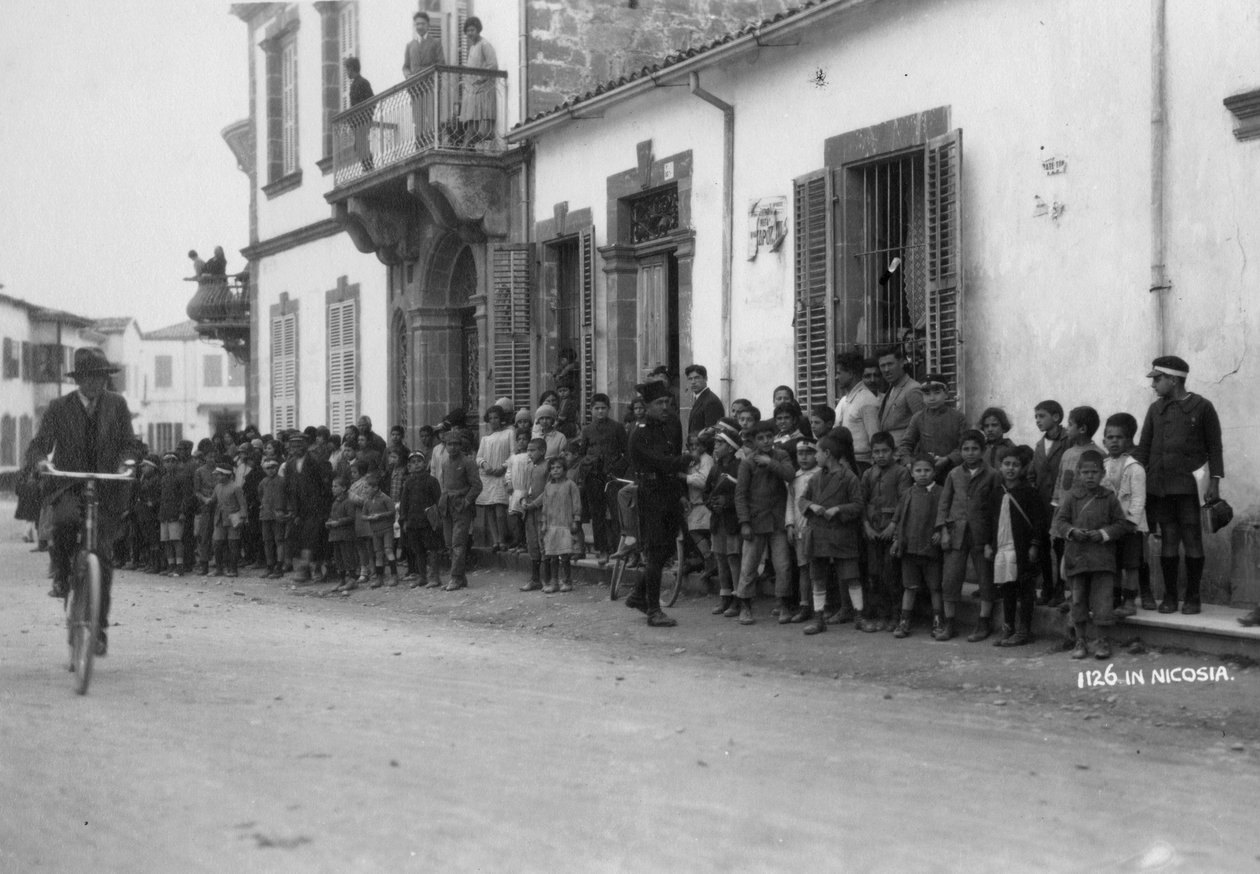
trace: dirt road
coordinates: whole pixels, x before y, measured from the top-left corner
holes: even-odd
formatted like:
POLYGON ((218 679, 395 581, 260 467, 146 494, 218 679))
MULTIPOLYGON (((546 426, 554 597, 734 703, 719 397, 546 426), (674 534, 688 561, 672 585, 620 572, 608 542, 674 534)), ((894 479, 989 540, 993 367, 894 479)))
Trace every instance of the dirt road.
MULTIPOLYGON (((713 642, 733 632, 697 601, 679 606, 680 630, 649 630, 589 586, 564 601, 520 594, 502 574, 479 574, 470 593, 381 590, 347 600, 308 597, 263 581, 170 580, 130 573, 118 578, 111 646, 85 699, 70 693, 58 604, 45 596, 44 559, 11 538, 0 544, 0 799, 0 871, 716 871, 1254 870, 1260 860, 1254 801, 1260 794, 1260 770, 1248 730, 1232 730, 1255 703, 1256 671, 1230 666, 1226 681, 1077 691, 1074 665, 1043 653, 1007 660, 973 650, 893 649, 891 638, 829 631, 826 659, 802 650, 799 632, 757 626, 745 645, 713 642), (1210 730, 1187 707, 1220 709, 1210 730), (923 671, 897 670, 916 651, 923 671)), ((1202 659, 1163 657, 1163 664, 1205 665, 1202 659)))

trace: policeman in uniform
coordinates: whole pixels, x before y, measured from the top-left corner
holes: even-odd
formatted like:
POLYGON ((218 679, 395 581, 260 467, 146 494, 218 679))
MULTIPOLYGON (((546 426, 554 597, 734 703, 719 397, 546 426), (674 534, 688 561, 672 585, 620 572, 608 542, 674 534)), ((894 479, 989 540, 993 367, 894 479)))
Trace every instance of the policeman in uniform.
POLYGON ((663 382, 650 382, 636 386, 647 407, 647 418, 631 432, 629 439, 630 464, 639 486, 639 515, 640 539, 646 563, 644 572, 631 595, 626 600, 626 606, 644 611, 651 627, 670 627, 677 622, 660 609, 660 590, 663 565, 674 552, 676 538, 683 523, 684 480, 690 459, 683 452, 678 422, 670 422, 672 399, 668 385, 663 382))

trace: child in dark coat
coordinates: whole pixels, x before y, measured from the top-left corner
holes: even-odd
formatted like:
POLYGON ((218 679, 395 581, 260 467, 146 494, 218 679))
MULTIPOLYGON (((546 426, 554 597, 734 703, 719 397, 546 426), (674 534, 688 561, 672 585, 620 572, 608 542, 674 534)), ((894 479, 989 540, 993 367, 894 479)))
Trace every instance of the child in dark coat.
POLYGON ((332 591, 347 594, 358 587, 355 572, 357 561, 357 551, 355 541, 355 508, 349 497, 346 482, 340 478, 333 479, 331 488, 333 499, 328 519, 325 524, 328 531, 327 539, 330 551, 340 567, 340 580, 338 586, 332 591))
POLYGON ((164 475, 161 481, 158 514, 160 538, 171 577, 184 576, 184 551, 183 547, 184 527, 183 520, 192 500, 192 479, 181 465, 178 456, 173 453, 168 453, 163 457, 164 475))
POLYGON ((941 531, 941 546, 944 552, 942 579, 944 622, 934 639, 946 641, 955 636, 954 621, 968 562, 972 564, 980 585, 980 615, 975 630, 968 637, 968 642, 977 642, 991 635, 991 618, 995 597, 990 563, 985 559, 984 553, 992 532, 991 500, 994 492, 1000 488, 996 472, 983 463, 984 436, 980 431, 968 430, 963 435, 960 445, 962 465, 950 471, 946 479, 938 507, 937 524, 941 531))
POLYGON ((427 587, 439 588, 442 584, 437 553, 442 547, 442 533, 432 524, 430 516, 436 517, 436 507, 441 495, 440 484, 430 472, 424 452, 412 451, 408 460, 408 475, 402 485, 398 510, 403 540, 407 544, 414 563, 411 569, 415 576, 411 583, 412 589, 422 585, 428 576, 427 587))
POLYGON ((994 645, 1004 647, 1019 646, 1030 642, 1036 579, 1040 553, 1046 546, 1043 533, 1047 527, 1037 489, 1027 481, 1027 468, 1033 457, 1032 447, 999 448, 997 455, 1002 488, 994 491, 991 500, 990 515, 996 520, 985 554, 993 563, 993 579, 1002 602, 1003 627, 994 645))
POLYGON ((862 546, 862 519, 864 506, 861 483, 845 461, 841 438, 833 431, 817 443, 817 453, 821 471, 809 481, 799 502, 801 514, 808 522, 807 538, 813 598, 813 616, 803 629, 805 634, 812 635, 825 631, 826 623, 824 615, 828 580, 834 574, 842 589, 848 588, 856 611, 861 612, 863 604, 859 563, 862 546))
POLYGON ((893 637, 902 638, 909 637, 911 617, 919 588, 927 588, 930 594, 934 618, 934 636, 943 625, 941 575, 941 534, 936 525, 941 488, 935 484, 935 462, 929 455, 915 457, 911 465, 912 487, 903 493, 894 518, 894 532, 889 554, 901 562, 902 595, 900 617, 893 637))
POLYGON ((1098 634, 1094 656, 1101 660, 1111 658, 1111 651, 1106 629, 1115 623, 1113 612, 1116 563, 1115 541, 1135 528, 1128 520, 1116 494, 1101 485, 1104 463, 1102 453, 1088 448, 1082 453, 1076 466, 1074 483, 1062 498, 1054 519, 1053 534, 1065 540, 1064 570, 1072 591, 1071 617, 1077 641, 1070 657, 1084 660, 1089 654, 1085 633, 1091 614, 1098 634))

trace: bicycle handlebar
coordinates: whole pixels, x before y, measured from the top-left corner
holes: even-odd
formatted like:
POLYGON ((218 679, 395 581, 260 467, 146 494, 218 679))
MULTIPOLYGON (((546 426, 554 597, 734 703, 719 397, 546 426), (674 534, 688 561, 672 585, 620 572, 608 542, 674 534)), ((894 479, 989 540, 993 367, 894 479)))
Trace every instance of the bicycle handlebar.
POLYGON ((40 472, 43 475, 72 479, 95 480, 126 481, 134 480, 133 472, 112 474, 95 472, 62 471, 54 467, 50 461, 40 472))

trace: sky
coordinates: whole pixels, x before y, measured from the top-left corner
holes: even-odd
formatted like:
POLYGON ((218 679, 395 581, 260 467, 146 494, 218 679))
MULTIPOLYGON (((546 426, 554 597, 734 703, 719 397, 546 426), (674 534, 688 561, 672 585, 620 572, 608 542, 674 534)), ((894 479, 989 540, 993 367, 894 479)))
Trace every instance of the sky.
POLYGON ((0 169, 0 281, 4 294, 89 317, 134 316, 144 332, 186 320, 185 306, 196 285, 180 280, 192 273, 189 248, 208 258, 216 245, 223 245, 231 273, 246 266, 238 251, 248 244, 249 183, 221 135, 222 128, 249 115, 246 26, 229 12, 229 3, 206 0, 116 0, 107 4, 78 0, 0 0, 0 169))

